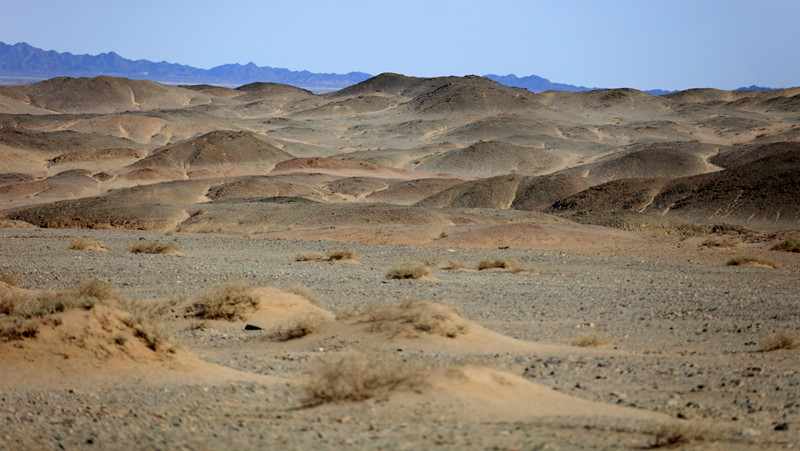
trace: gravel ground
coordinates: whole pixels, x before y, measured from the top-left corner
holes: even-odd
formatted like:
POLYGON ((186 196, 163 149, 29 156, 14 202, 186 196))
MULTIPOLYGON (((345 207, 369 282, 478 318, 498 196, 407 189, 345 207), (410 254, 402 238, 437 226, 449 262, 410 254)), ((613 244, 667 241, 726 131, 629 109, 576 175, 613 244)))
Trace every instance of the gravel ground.
MULTIPOLYGON (((581 335, 602 335, 617 354, 547 356, 498 354, 486 356, 449 355, 405 355, 434 366, 458 363, 469 357, 527 377, 535 382, 586 399, 662 412, 678 418, 707 419, 733 425, 731 436, 720 442, 707 441, 695 446, 720 448, 789 447, 800 445, 800 381, 797 350, 758 352, 762 342, 774 332, 800 332, 799 256, 753 248, 745 251, 765 255, 781 269, 724 266, 732 251, 702 249, 675 241, 654 249, 578 253, 507 249, 458 249, 279 240, 107 230, 0 229, 0 270, 12 270, 22 278, 22 287, 40 289, 67 288, 85 276, 111 281, 126 295, 138 298, 193 296, 215 284, 242 279, 286 289, 298 282, 318 292, 323 308, 334 311, 345 306, 395 302, 410 297, 449 302, 471 320, 490 329, 519 339, 567 345, 581 335), (384 278, 391 265, 417 260, 433 267, 460 260, 473 269, 484 258, 512 258, 536 268, 535 274, 433 269, 434 281, 397 281, 384 278), (295 262, 295 254, 353 247, 359 263, 295 262), (128 254, 124 249, 142 238, 173 243, 182 256, 128 254), (65 250, 73 238, 80 235, 99 240, 116 250, 110 252, 65 250)), ((644 447, 652 438, 638 426, 560 421, 557 428, 548 422, 457 424, 429 412, 395 413, 377 401, 327 408, 303 409, 292 389, 266 391, 256 383, 232 383, 223 386, 121 387, 86 392, 2 390, 0 449, 67 448, 195 449, 229 447, 418 449, 437 446, 443 449, 483 448, 520 449, 644 447)), ((243 371, 288 377, 306 370, 314 352, 268 353, 253 351, 252 336, 243 331, 175 331, 199 357, 243 371)))

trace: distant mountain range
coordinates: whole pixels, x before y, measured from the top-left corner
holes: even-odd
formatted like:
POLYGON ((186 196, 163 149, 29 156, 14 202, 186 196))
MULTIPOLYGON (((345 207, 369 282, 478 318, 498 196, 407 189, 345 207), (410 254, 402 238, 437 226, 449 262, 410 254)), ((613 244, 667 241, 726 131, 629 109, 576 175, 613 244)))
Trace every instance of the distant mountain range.
MULTIPOLYGON (((320 93, 335 91, 371 78, 373 75, 361 72, 351 72, 346 74, 316 73, 264 66, 260 67, 251 62, 247 64, 227 64, 208 69, 203 69, 174 63, 127 59, 113 52, 96 55, 77 55, 67 52, 46 51, 24 43, 10 45, 0 42, 0 84, 23 84, 60 76, 79 77, 92 77, 102 75, 148 80, 174 85, 185 84, 208 84, 227 87, 236 87, 255 82, 269 82, 287 84, 320 93)), ((524 88, 536 93, 549 90, 568 91, 583 91, 599 89, 551 82, 547 79, 534 75, 519 77, 513 74, 505 75, 488 74, 484 76, 507 86, 524 88)), ((657 95, 667 94, 674 91, 656 89, 645 91, 657 95)), ((752 86, 741 90, 766 90, 771 88, 752 86)))

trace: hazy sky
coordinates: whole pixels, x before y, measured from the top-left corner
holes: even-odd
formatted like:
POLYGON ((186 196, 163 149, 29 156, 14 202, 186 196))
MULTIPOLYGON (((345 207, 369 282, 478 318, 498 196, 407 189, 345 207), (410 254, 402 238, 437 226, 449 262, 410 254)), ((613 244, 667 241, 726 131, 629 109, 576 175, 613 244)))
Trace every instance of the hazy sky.
POLYGON ((457 1, 445 0, 365 1, 249 0, 207 1, 157 0, 0 0, 0 41, 10 44, 25 42, 40 48, 78 54, 95 54, 114 51, 126 58, 180 63, 205 68, 230 63, 244 63, 316 72, 395 72, 416 76, 495 74, 538 75, 557 82, 594 87, 631 87, 639 89, 682 89, 700 87, 731 89, 753 84, 774 87, 800 86, 800 0, 531 0, 457 1))

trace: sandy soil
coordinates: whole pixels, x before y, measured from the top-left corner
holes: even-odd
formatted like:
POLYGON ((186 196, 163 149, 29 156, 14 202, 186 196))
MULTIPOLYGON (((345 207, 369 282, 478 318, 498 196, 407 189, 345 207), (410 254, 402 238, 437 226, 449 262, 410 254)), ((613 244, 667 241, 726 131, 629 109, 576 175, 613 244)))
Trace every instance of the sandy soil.
POLYGON ((800 262, 794 254, 769 251, 763 242, 720 251, 698 246, 701 237, 686 240, 649 238, 650 246, 615 244, 604 249, 580 250, 518 249, 407 246, 177 234, 170 236, 149 232, 25 229, 3 229, 0 262, 20 276, 23 289, 65 289, 85 275, 112 282, 124 295, 155 303, 161 299, 182 296, 162 318, 164 326, 185 344, 174 354, 159 353, 143 348, 120 357, 100 327, 93 330, 94 341, 79 339, 91 317, 110 313, 72 311, 62 314, 60 346, 50 345, 48 335, 2 344, 4 449, 76 447, 263 448, 410 448, 414 447, 530 449, 545 448, 643 448, 654 443, 663 424, 687 438, 686 447, 744 449, 796 446, 800 379, 796 366, 798 350, 760 351, 767 339, 776 332, 797 330, 797 274, 800 262), (306 398, 307 380, 319 377, 318 361, 354 354, 366 356, 371 367, 398 363, 422 376, 420 386, 388 392, 367 400, 309 406, 306 398), (370 327, 370 320, 343 311, 395 304, 409 297, 454 305, 465 328, 453 338, 426 331, 370 327), (186 309, 202 291, 232 280, 247 280, 262 288, 260 309, 235 322, 193 319, 186 309), (424 261, 432 270, 432 280, 389 280, 384 273, 402 261, 424 261), (311 314, 323 320, 309 335, 286 341, 268 338, 279 329, 311 314), (124 250, 141 238, 170 242, 181 255, 130 254, 124 250), (353 248, 358 262, 296 261, 298 255, 346 247, 353 248), (532 272, 477 271, 477 262, 489 258, 514 258, 532 272), (760 255, 776 263, 780 269, 724 266, 737 254, 760 255), (108 244, 112 251, 66 250, 76 236, 108 244), (317 305, 289 292, 299 283, 316 293, 317 305), (599 346, 575 346, 580 338, 600 341, 599 346), (463 270, 443 269, 453 262, 463 262, 463 270), (249 323, 263 330, 244 330, 249 323))

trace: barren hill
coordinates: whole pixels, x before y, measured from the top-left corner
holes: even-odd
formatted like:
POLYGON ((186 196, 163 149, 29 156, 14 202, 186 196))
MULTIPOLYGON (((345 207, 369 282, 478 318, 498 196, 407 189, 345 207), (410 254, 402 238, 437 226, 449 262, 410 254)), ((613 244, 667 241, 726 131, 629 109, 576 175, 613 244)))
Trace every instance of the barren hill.
POLYGON ((214 131, 192 139, 168 146, 141 160, 129 166, 133 169, 151 168, 176 169, 187 171, 202 169, 214 169, 226 167, 246 166, 250 168, 260 168, 264 171, 270 168, 277 162, 292 158, 291 155, 260 139, 252 133, 227 131, 214 131))

